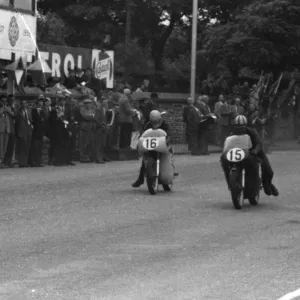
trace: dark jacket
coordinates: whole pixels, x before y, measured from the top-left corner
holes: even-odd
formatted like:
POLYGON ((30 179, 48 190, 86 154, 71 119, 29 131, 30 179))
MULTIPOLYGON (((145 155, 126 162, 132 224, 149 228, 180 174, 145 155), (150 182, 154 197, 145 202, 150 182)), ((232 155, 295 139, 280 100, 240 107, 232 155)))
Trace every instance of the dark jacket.
POLYGON ((10 134, 15 134, 15 109, 12 107, 9 108, 11 109, 10 113, 7 113, 9 121, 10 127, 10 134))
POLYGON ((104 111, 102 106, 100 107, 98 107, 95 112, 94 123, 95 121, 95 128, 97 129, 101 129, 105 130, 106 128, 106 113, 104 111))
POLYGON ((184 108, 183 115, 183 121, 186 125, 186 130, 187 134, 192 133, 198 132, 198 130, 200 119, 200 113, 198 109, 194 106, 189 105, 184 108))
POLYGON ((208 105, 203 102, 199 102, 201 103, 197 103, 196 107, 200 110, 200 116, 199 131, 202 132, 212 128, 210 127, 214 124, 214 120, 211 116, 210 118, 211 111, 208 105))
POLYGON ((123 95, 119 100, 119 122, 122 123, 131 123, 133 122, 133 118, 134 112, 129 99, 128 97, 123 95))
POLYGON ((40 112, 35 108, 33 109, 32 110, 32 126, 33 124, 32 138, 36 140, 42 140, 45 132, 45 114, 43 110, 40 110, 40 112))
POLYGON ((143 106, 142 104, 141 111, 142 112, 145 122, 145 124, 149 122, 150 120, 150 114, 152 110, 157 110, 157 106, 153 101, 149 100, 148 101, 147 100, 143 106))
POLYGON ((49 120, 50 114, 53 109, 56 109, 52 107, 48 108, 50 109, 43 108, 45 109, 43 110, 45 122, 44 123, 44 131, 45 137, 46 135, 49 139, 51 135, 51 131, 52 129, 50 125, 49 120))
POLYGON ((209 106, 203 102, 200 102, 194 105, 200 110, 201 114, 204 117, 208 116, 211 112, 209 106))
POLYGON ((58 118, 57 111, 58 110, 54 109, 50 112, 49 120, 49 124, 51 127, 51 134, 50 139, 52 139, 55 144, 63 144, 69 140, 69 133, 67 128, 66 127, 64 121, 63 123, 63 119, 58 118))
MULTIPOLYGON (((257 132, 256 130, 249 127, 246 127, 246 131, 242 133, 241 133, 237 135, 241 135, 245 134, 249 135, 250 139, 251 139, 252 147, 250 150, 250 151, 254 151, 256 154, 260 154, 263 150, 263 145, 258 133, 257 132)), ((231 133, 234 134, 236 133, 231 133)))
POLYGON ((28 109, 27 110, 28 119, 27 120, 23 109, 20 109, 17 115, 16 114, 15 131, 16 135, 18 138, 22 138, 25 139, 31 136, 32 132, 32 121, 31 116, 28 109))

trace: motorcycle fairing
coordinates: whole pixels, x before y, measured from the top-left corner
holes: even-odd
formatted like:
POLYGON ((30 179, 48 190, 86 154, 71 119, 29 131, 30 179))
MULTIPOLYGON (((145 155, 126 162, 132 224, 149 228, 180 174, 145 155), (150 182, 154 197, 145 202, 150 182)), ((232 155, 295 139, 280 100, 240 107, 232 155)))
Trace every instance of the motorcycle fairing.
POLYGON ((252 144, 250 136, 247 134, 243 135, 233 135, 226 138, 223 149, 223 153, 227 152, 232 149, 235 148, 239 148, 244 150, 248 150, 252 148, 252 144))

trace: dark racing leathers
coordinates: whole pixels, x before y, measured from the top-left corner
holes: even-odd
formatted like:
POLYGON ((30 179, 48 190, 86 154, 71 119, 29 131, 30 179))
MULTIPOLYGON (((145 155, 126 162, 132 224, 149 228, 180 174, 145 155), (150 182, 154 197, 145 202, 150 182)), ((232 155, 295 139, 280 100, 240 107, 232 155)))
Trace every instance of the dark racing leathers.
MULTIPOLYGON (((260 160, 262 173, 262 181, 265 193, 269 196, 271 195, 278 196, 278 192, 276 188, 272 183, 272 180, 274 176, 274 172, 266 155, 263 150, 263 145, 257 132, 253 129, 246 127, 243 131, 233 134, 237 135, 241 135, 248 134, 250 138, 252 143, 252 147, 249 151, 260 160)), ((221 160, 222 166, 228 186, 229 186, 229 182, 228 163, 226 159, 225 160, 222 155, 221 160)))
MULTIPOLYGON (((134 182, 131 186, 136 188, 142 186, 140 185, 144 184, 145 171, 145 165, 143 161, 142 160, 141 168, 140 166, 139 176, 136 182, 134 182)), ((160 129, 164 130, 167 134, 167 144, 169 144, 171 139, 169 133, 170 132, 169 125, 164 121, 163 120, 161 124, 158 128, 154 128, 156 129, 160 129)), ((144 132, 149 129, 154 129, 150 121, 148 122, 144 128, 144 132)))

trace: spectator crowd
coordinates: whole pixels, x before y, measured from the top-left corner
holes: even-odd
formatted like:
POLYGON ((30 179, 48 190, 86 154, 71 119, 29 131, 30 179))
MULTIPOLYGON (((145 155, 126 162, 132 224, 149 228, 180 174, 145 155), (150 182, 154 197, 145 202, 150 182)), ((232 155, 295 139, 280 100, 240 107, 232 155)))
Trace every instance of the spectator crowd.
POLYGON ((187 104, 183 112, 183 120, 186 125, 186 135, 189 149, 192 155, 209 155, 208 146, 212 136, 215 137, 214 143, 222 147, 226 138, 230 135, 231 132, 233 119, 238 115, 243 115, 247 117, 249 127, 256 129, 264 143, 265 139, 266 133, 267 130, 272 144, 273 138, 273 134, 274 122, 276 118, 276 114, 272 113, 269 106, 269 100, 266 98, 260 103, 256 100, 250 97, 249 98, 240 96, 232 97, 226 97, 221 94, 213 106, 207 95, 200 95, 196 100, 191 98, 187 99, 187 104), (213 136, 212 133, 213 129, 215 131, 213 136))
POLYGON ((148 122, 151 110, 156 109, 157 94, 152 93, 150 99, 140 99, 135 102, 132 98, 130 89, 124 89, 123 93, 113 93, 97 98, 84 95, 81 99, 74 99, 69 93, 58 92, 55 99, 50 99, 43 94, 39 95, 33 107, 29 107, 29 101, 22 99, 17 103, 13 95, 0 97, 0 157, 1 167, 12 167, 17 164, 20 168, 31 167, 44 167, 43 154, 43 149, 48 148, 47 161, 48 165, 60 166, 73 165, 74 155, 79 148, 79 160, 83 163, 93 162, 102 164, 109 161, 109 151, 120 149, 136 149, 139 136, 144 126, 148 122))

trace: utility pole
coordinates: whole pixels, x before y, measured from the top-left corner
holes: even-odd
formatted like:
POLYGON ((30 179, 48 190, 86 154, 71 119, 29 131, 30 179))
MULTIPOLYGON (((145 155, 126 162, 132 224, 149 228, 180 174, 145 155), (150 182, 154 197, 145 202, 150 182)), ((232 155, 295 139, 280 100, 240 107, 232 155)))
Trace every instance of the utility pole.
POLYGON ((127 80, 128 74, 128 69, 127 62, 129 51, 129 45, 131 41, 131 35, 132 21, 131 16, 132 18, 132 0, 127 0, 126 3, 126 23, 125 42, 125 77, 127 80))
POLYGON ((193 0, 193 7, 192 26, 192 39, 191 64, 190 93, 193 100, 196 100, 196 65, 197 45, 197 35, 198 15, 198 0, 193 0))

